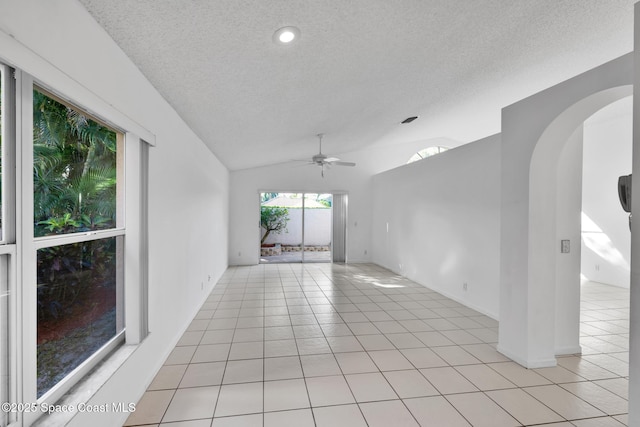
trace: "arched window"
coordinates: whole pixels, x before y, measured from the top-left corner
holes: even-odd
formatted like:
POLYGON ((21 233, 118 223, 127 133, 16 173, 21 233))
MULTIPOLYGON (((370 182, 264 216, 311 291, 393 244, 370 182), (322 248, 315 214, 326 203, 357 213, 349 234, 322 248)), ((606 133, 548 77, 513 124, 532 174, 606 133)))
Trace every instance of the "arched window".
POLYGON ((431 146, 433 147, 428 147, 420 150, 410 157, 406 164, 415 162, 423 159, 443 152, 448 150, 448 147, 438 146, 431 146))

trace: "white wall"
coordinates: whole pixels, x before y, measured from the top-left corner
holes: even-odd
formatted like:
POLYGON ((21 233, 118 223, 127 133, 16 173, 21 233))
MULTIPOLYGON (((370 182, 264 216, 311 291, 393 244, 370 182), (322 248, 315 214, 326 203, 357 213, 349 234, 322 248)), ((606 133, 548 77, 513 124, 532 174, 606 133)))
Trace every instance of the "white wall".
POLYGON ((629 287, 630 277, 630 244, 631 239, 627 213, 623 211, 618 198, 617 186, 618 176, 631 174, 632 142, 632 98, 628 97, 606 107, 589 118, 584 125, 584 157, 583 180, 583 212, 596 224, 597 230, 590 226, 587 230, 583 222, 582 257, 582 274, 589 280, 618 286, 629 287))
MULTIPOLYGON (((409 141, 391 146, 382 145, 369 147, 365 150, 358 151, 341 154, 340 158, 356 161, 360 169, 372 175, 405 165, 409 159, 417 152, 425 148, 441 146, 448 148, 456 148, 464 143, 450 138, 440 137, 413 141, 409 141)), ((398 126, 411 126, 409 124, 398 126)))
MULTIPOLYGON (((71 0, 42 1, 24 0, 20 1, 2 1, 0 7, 0 57, 11 65, 20 67, 56 90, 63 81, 100 101, 83 105, 90 109, 110 108, 156 135, 157 147, 150 149, 149 204, 150 273, 149 278, 149 325, 151 333, 122 366, 89 401, 94 404, 137 401, 211 289, 227 267, 229 172, 203 144, 78 2, 71 0)), ((112 426, 123 422, 127 414, 94 414, 83 413, 73 419, 71 425, 112 426)))
MULTIPOLYGON (((319 167, 293 162, 278 165, 230 172, 230 218, 229 265, 250 265, 258 263, 261 234, 259 224, 259 192, 297 192, 320 193, 348 192, 347 254, 347 262, 366 262, 370 261, 371 245, 370 235, 371 213, 371 175, 358 165, 354 167, 342 167, 336 166, 325 172, 325 178, 321 177, 319 167)), ((347 160, 353 160, 345 156, 340 156, 347 160)))
MULTIPOLYGON (((304 210, 304 242, 306 246, 325 246, 330 245, 332 238, 332 210, 329 208, 310 208, 304 210)), ((278 234, 271 232, 265 241, 266 244, 277 243, 291 245, 301 245, 303 236, 303 220, 302 216, 303 212, 302 208, 294 208, 288 207, 288 214, 289 218, 285 230, 278 234)), ((262 229, 263 235, 266 230, 262 229)))
POLYGON ((498 317, 499 287, 500 171, 500 135, 495 135, 423 160, 376 175, 373 184, 373 224, 372 233, 373 261, 400 274, 465 304, 494 318, 498 317), (467 290, 462 289, 467 282, 467 290))
POLYGON ((555 257, 555 328, 555 354, 574 354, 581 353, 580 339, 580 260, 581 256, 580 237, 580 216, 582 205, 582 168, 583 126, 579 126, 569 138, 559 155, 556 176, 556 224, 555 237, 556 247, 553 253, 555 257), (560 248, 562 240, 569 240, 569 252, 561 252, 560 248))

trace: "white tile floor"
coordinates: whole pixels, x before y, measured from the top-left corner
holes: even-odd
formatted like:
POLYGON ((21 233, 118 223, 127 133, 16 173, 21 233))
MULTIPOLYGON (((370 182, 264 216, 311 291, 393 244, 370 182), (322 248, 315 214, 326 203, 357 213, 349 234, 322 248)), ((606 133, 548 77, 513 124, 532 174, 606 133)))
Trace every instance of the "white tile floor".
POLYGON ((574 426, 624 426, 627 419, 629 290, 587 282, 582 288, 581 356, 561 356, 557 367, 528 371, 496 352, 497 322, 430 290, 373 265, 305 264, 273 264, 248 267, 232 267, 225 273, 153 381, 125 425, 189 427, 424 426, 510 426, 533 425, 574 426))

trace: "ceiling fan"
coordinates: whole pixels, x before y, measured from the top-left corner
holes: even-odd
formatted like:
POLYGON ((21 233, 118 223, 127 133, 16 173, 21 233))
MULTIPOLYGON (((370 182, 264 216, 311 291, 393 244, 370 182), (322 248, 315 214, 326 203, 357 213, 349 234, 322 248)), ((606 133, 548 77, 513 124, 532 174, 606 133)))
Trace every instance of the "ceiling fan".
POLYGON ((334 165, 341 166, 348 166, 352 167, 356 165, 354 162, 348 162, 342 161, 336 157, 330 157, 322 153, 322 139, 324 135, 322 133, 317 135, 319 139, 319 153, 313 156, 309 164, 313 164, 317 165, 321 167, 321 176, 324 177, 324 170, 325 166, 328 168, 334 165))

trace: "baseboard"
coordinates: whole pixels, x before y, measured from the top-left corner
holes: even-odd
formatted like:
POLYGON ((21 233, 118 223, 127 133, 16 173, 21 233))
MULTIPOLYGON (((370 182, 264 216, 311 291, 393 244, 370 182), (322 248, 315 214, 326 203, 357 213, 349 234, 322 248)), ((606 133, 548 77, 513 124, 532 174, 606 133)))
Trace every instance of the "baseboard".
POLYGON ((556 348, 556 356, 571 355, 578 354, 582 354, 582 349, 580 345, 576 346, 570 346, 566 347, 556 348))
POLYGON ((466 307, 476 311, 481 314, 486 316, 494 320, 499 321, 498 313, 491 312, 468 301, 463 299, 458 296, 451 293, 446 289, 444 289, 434 286, 429 286, 420 282, 414 278, 406 275, 394 269, 389 267, 372 261, 372 263, 380 267, 384 268, 413 282, 430 290, 438 293, 466 307))
POLYGON ((520 357, 498 345, 497 347, 497 351, 520 365, 529 369, 542 368, 549 367, 553 367, 557 366, 557 362, 556 357, 539 359, 529 360, 520 357))

